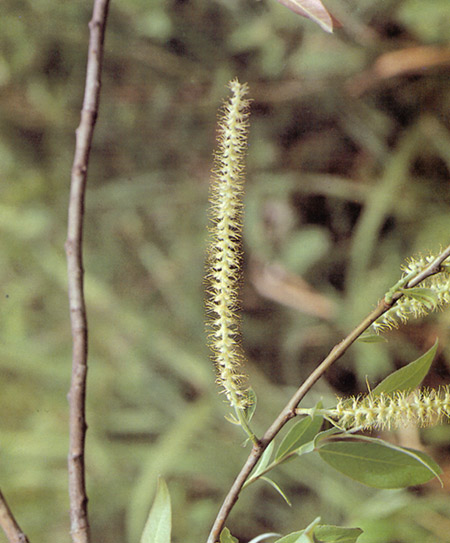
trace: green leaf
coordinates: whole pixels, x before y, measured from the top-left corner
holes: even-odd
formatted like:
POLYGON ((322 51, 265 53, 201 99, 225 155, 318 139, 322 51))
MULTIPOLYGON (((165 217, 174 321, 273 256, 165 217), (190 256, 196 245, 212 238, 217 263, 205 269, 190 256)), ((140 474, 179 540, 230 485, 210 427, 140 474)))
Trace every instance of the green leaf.
POLYGON ((411 389, 419 386, 428 372, 435 356, 438 344, 438 340, 436 340, 434 344, 427 352, 417 359, 406 366, 394 372, 385 378, 372 392, 374 394, 378 394, 382 393, 389 394, 395 391, 399 391, 411 389))
POLYGON ((286 494, 282 490, 277 483, 276 483, 271 479, 267 477, 261 475, 260 479, 263 480, 272 486, 281 496, 287 504, 287 505, 292 506, 292 504, 286 494))
POLYGON ((320 517, 317 517, 308 527, 303 530, 291 533, 274 542, 275 543, 315 543, 313 534, 316 527, 320 521, 320 517))
POLYGON ((313 417, 307 417, 295 423, 285 436, 280 445, 275 456, 275 460, 281 459, 290 453, 298 449, 303 445, 313 440, 322 425, 323 418, 320 414, 313 417))
POLYGON ((426 454, 420 451, 414 450, 416 449, 404 448, 399 446, 381 439, 362 435, 358 435, 357 438, 358 440, 363 441, 381 444, 381 445, 401 452, 415 459, 425 467, 431 471, 435 477, 437 477, 441 483, 441 486, 443 486, 442 480, 439 476, 442 472, 442 470, 438 464, 430 457, 426 454))
POLYGON ((226 420, 232 424, 239 426, 241 425, 240 421, 238 419, 233 413, 230 413, 224 416, 224 417, 226 420))
POLYGON ((428 288, 420 287, 413 287, 409 288, 399 289, 405 296, 410 297, 416 299, 420 303, 424 305, 428 310, 432 310, 436 308, 438 304, 438 297, 436 293, 432 289, 428 288))
MULTIPOLYGON (((304 538, 302 542, 300 538, 302 538, 304 534, 304 530, 300 531, 294 532, 283 537, 275 541, 274 543, 303 543, 304 538)), ((306 543, 308 543, 312 540, 308 539, 310 540, 306 540, 306 543)))
POLYGON ((336 427, 332 427, 317 434, 317 435, 314 440, 314 447, 316 448, 318 447, 320 442, 329 437, 343 431, 342 429, 336 427))
POLYGON ((238 539, 232 535, 229 529, 225 527, 222 531, 220 535, 220 543, 239 543, 238 539))
MULTIPOLYGON (((305 529, 304 532, 304 536, 306 536, 311 539, 306 540, 309 542, 310 540, 314 543, 314 537, 313 535, 316 528, 321 519, 319 518, 321 517, 316 517, 316 519, 309 524, 305 529)), ((300 541, 300 543, 303 543, 303 541, 300 541)))
POLYGON ((387 342, 386 338, 382 336, 375 333, 364 332, 360 337, 359 335, 358 341, 366 343, 376 343, 387 342))
POLYGON ((274 532, 268 532, 259 535, 253 538, 248 542, 251 543, 258 543, 262 541, 266 540, 270 538, 276 537, 280 537, 281 534, 274 532))
POLYGON ((154 501, 144 528, 140 543, 170 543, 171 537, 171 505, 169 492, 166 484, 164 478, 158 478, 158 485, 154 501))
POLYGON ((253 416, 256 409, 257 402, 257 398, 256 394, 252 388, 249 388, 247 392, 247 397, 248 401, 247 406, 244 410, 244 415, 248 423, 249 422, 250 422, 253 416))
POLYGON ((392 447, 379 441, 373 442, 366 441, 343 441, 324 444, 318 451, 321 458, 332 467, 351 478, 368 486, 379 488, 400 488, 422 484, 430 480, 441 471, 439 467, 433 460, 423 453, 409 449, 405 449, 398 447, 392 447))
POLYGON ((294 451, 297 456, 300 456, 313 452, 315 448, 315 439, 312 440, 304 444, 299 447, 294 451))
POLYGON ((359 528, 349 528, 327 525, 317 525, 321 518, 319 517, 304 530, 292 533, 276 541, 275 543, 355 543, 359 537, 364 532, 359 528))
POLYGON ((272 441, 267 447, 261 457, 261 458, 256 466, 256 468, 254 472, 251 476, 252 480, 256 478, 261 473, 265 470, 268 465, 270 461, 275 443, 272 441))
POLYGON ((348 528, 336 526, 326 525, 320 525, 316 527, 314 534, 318 543, 355 543, 359 537, 364 531, 359 528, 348 528))

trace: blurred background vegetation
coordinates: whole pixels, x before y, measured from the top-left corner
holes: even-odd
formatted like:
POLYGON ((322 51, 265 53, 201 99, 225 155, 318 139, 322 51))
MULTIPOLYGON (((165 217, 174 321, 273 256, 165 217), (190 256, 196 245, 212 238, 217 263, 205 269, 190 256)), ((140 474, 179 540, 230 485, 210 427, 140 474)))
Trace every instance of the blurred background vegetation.
MULTIPOLYGON (((228 408, 217 392, 205 342, 203 269, 207 234, 207 201, 217 110, 227 93, 226 82, 235 77, 249 84, 252 106, 245 226, 245 273, 242 293, 244 342, 250 378, 260 400, 253 424, 259 433, 265 429, 296 387, 338 340, 368 312, 399 275, 399 264, 411 254, 436 250, 449 243, 450 97, 450 7, 447 0, 328 0, 324 3, 343 26, 330 35, 272 0, 112 0, 107 31, 103 90, 88 180, 85 255, 90 342, 87 472, 93 542, 137 542, 160 474, 167 478, 174 505, 174 542, 204 541, 221 500, 247 455, 240 431, 223 420, 228 408)), ((68 446, 66 396, 70 381, 71 341, 67 303, 64 245, 70 172, 83 90, 91 2, 3 0, 0 10, 0 312, 0 486, 31 541, 69 541, 66 459, 68 446)), ((272 489, 259 482, 244 492, 230 520, 230 528, 243 542, 267 530, 283 533, 303 528, 320 514, 323 522, 363 527, 362 543, 438 543, 450 541, 449 485, 442 490, 437 483, 403 491, 373 491, 338 475, 310 455, 287 465, 273 475, 294 503, 290 509, 272 489)), ((440 353, 426 384, 449 383, 450 353, 447 340, 450 318, 448 311, 388 333, 388 343, 356 346, 317 386, 309 401, 362 391, 395 368, 418 356, 440 337, 440 353)), ((428 449, 448 473, 449 426, 399 433, 389 438, 428 449)))

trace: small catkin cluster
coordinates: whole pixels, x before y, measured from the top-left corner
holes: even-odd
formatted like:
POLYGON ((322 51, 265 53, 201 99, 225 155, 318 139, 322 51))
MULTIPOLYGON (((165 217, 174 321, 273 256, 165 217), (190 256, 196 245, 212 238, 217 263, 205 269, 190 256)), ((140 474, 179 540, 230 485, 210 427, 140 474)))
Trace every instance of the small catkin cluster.
POLYGON ((217 382, 221 385, 231 405, 236 408, 245 408, 248 402, 246 379, 240 370, 244 359, 240 343, 240 329, 238 291, 241 275, 241 239, 243 206, 242 201, 244 177, 244 159, 247 142, 249 100, 245 99, 248 89, 246 85, 234 80, 229 84, 232 94, 228 102, 223 106, 218 127, 218 147, 215 154, 215 167, 213 171, 210 202, 212 223, 211 234, 212 239, 209 249, 207 279, 209 285, 207 306, 211 331, 210 342, 218 372, 217 382))
MULTIPOLYGON (((437 255, 431 254, 425 255, 419 255, 416 257, 408 259, 401 269, 407 274, 413 273, 417 274, 421 272, 432 263, 435 259, 437 255)), ((450 260, 445 260, 441 265, 441 271, 448 273, 450 272, 450 260)))
MULTIPOLYGON (((374 331, 378 333, 390 328, 397 328, 400 323, 405 323, 411 318, 417 318, 450 304, 450 262, 444 262, 441 266, 442 271, 430 277, 420 284, 421 292, 419 293, 412 291, 412 295, 408 295, 407 288, 405 291, 404 296, 400 299, 372 325, 374 331)), ((402 268, 405 275, 420 274, 435 258, 434 254, 410 259, 402 268)))
POLYGON ((336 407, 325 411, 326 416, 331 419, 337 426, 346 430, 359 429, 382 429, 391 430, 410 425, 422 427, 437 424, 445 418, 450 418, 450 386, 444 386, 437 389, 425 389, 410 391, 398 391, 391 394, 369 394, 344 399, 339 398, 336 407))

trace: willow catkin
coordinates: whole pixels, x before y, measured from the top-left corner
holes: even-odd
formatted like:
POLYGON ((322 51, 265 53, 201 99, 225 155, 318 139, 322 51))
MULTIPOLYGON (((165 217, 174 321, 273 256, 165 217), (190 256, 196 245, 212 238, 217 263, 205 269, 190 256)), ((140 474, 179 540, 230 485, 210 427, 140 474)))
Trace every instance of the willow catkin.
POLYGON ((217 368, 217 381, 221 386, 232 407, 243 408, 248 405, 248 393, 245 385, 246 379, 241 369, 244 358, 240 343, 240 329, 238 291, 241 275, 241 239, 243 206, 242 201, 244 178, 244 160, 247 142, 249 100, 245 99, 248 89, 247 85, 241 84, 235 79, 229 83, 232 95, 224 105, 219 119, 218 130, 218 145, 215 155, 215 167, 213 171, 210 202, 212 223, 211 234, 212 240, 209 247, 207 279, 209 285, 207 306, 211 331, 209 342, 217 368))
POLYGON ((336 407, 325 411, 326 416, 333 420, 336 425, 346 430, 359 429, 383 429, 392 430, 409 425, 413 425, 422 427, 437 424, 445 418, 450 418, 450 386, 446 385, 436 389, 425 388, 412 391, 397 391, 390 394, 370 394, 347 398, 339 398, 336 407))

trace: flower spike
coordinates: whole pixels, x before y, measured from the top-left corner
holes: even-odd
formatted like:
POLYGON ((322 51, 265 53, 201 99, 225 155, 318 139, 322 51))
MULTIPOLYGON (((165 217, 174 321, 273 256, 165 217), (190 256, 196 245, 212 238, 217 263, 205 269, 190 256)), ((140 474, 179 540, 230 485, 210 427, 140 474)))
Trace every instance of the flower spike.
POLYGON ((210 343, 218 374, 217 380, 231 405, 238 410, 248 407, 249 401, 248 389, 245 385, 246 378, 240 370, 244 359, 240 341, 240 329, 238 291, 241 274, 241 240, 243 207, 242 200, 244 177, 244 159, 247 142, 249 100, 244 98, 248 92, 247 84, 240 84, 236 78, 228 84, 232 94, 229 100, 224 105, 219 119, 218 132, 218 145, 215 155, 215 166, 213 171, 210 202, 212 226, 211 231, 212 241, 209 248, 207 279, 209 283, 207 307, 210 318, 209 322, 211 330, 210 343))
POLYGON ((378 429, 393 430, 404 426, 411 425, 422 427, 438 424, 445 418, 450 419, 450 387, 446 385, 436 389, 423 389, 411 391, 397 391, 391 394, 368 394, 343 399, 339 398, 336 407, 332 409, 323 410, 324 415, 331 420, 337 426, 346 430, 365 429, 378 429))

